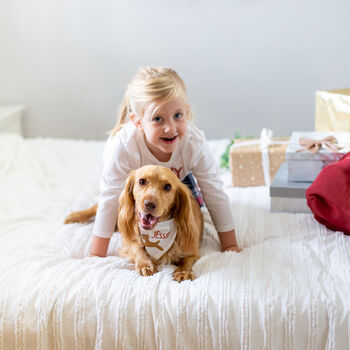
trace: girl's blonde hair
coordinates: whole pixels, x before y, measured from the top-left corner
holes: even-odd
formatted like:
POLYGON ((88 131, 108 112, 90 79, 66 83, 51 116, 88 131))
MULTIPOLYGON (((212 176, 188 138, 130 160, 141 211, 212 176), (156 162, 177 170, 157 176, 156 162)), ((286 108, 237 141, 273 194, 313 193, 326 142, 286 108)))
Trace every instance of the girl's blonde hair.
MULTIPOLYGON (((186 88, 184 82, 180 77, 173 69, 166 67, 141 67, 136 75, 131 81, 128 86, 118 112, 118 118, 116 126, 110 131, 113 136, 130 120, 130 115, 134 114, 138 117, 142 115, 146 103, 154 102, 157 107, 153 112, 154 113, 163 105, 181 96, 182 96, 186 102, 186 88)), ((193 119, 193 113, 191 109, 189 109, 189 120, 193 119)))

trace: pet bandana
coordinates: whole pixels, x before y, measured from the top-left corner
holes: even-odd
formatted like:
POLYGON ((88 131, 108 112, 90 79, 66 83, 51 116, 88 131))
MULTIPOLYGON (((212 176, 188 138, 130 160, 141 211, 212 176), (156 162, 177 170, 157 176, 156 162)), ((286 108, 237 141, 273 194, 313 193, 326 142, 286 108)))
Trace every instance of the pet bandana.
POLYGON ((168 251, 172 245, 175 239, 177 233, 176 226, 173 219, 171 219, 163 222, 159 222, 152 230, 145 230, 139 225, 141 237, 146 249, 147 253, 155 259, 158 259, 168 251))

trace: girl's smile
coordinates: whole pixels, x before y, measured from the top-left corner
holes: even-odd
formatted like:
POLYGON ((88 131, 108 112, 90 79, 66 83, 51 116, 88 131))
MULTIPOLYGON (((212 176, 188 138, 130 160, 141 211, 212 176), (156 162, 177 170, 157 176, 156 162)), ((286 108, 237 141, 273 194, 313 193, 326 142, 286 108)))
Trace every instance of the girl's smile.
POLYGON ((175 137, 167 138, 160 138, 167 144, 171 144, 176 141, 177 137, 177 135, 173 136, 175 137))

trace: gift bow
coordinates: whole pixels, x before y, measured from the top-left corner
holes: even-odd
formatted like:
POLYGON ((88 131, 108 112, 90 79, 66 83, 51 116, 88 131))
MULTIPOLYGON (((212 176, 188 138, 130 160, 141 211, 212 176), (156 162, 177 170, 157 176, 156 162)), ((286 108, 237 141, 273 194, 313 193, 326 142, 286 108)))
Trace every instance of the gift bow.
POLYGON ((336 138, 333 136, 329 136, 321 140, 315 140, 304 137, 300 138, 299 140, 299 144, 304 147, 296 151, 309 151, 313 154, 318 152, 322 146, 323 147, 327 149, 328 149, 333 152, 337 152, 338 151, 340 147, 337 146, 338 142, 336 138))
POLYGON ((264 127, 261 131, 259 140, 254 140, 241 142, 237 144, 232 144, 231 149, 233 148, 252 145, 259 145, 262 152, 262 165, 265 183, 266 186, 270 186, 271 182, 270 177, 270 165, 268 153, 268 147, 272 145, 279 144, 285 144, 290 141, 275 141, 272 139, 273 131, 264 127))

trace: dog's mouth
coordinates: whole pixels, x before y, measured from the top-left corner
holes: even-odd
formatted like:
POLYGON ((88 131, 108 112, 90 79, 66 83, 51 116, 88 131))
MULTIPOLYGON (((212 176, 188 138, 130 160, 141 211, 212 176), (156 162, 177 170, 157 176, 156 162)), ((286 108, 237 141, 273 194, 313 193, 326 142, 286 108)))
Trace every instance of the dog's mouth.
POLYGON ((159 217, 153 216, 152 214, 148 214, 142 213, 139 212, 138 214, 141 227, 146 230, 150 230, 154 228, 159 220, 161 218, 159 217))

